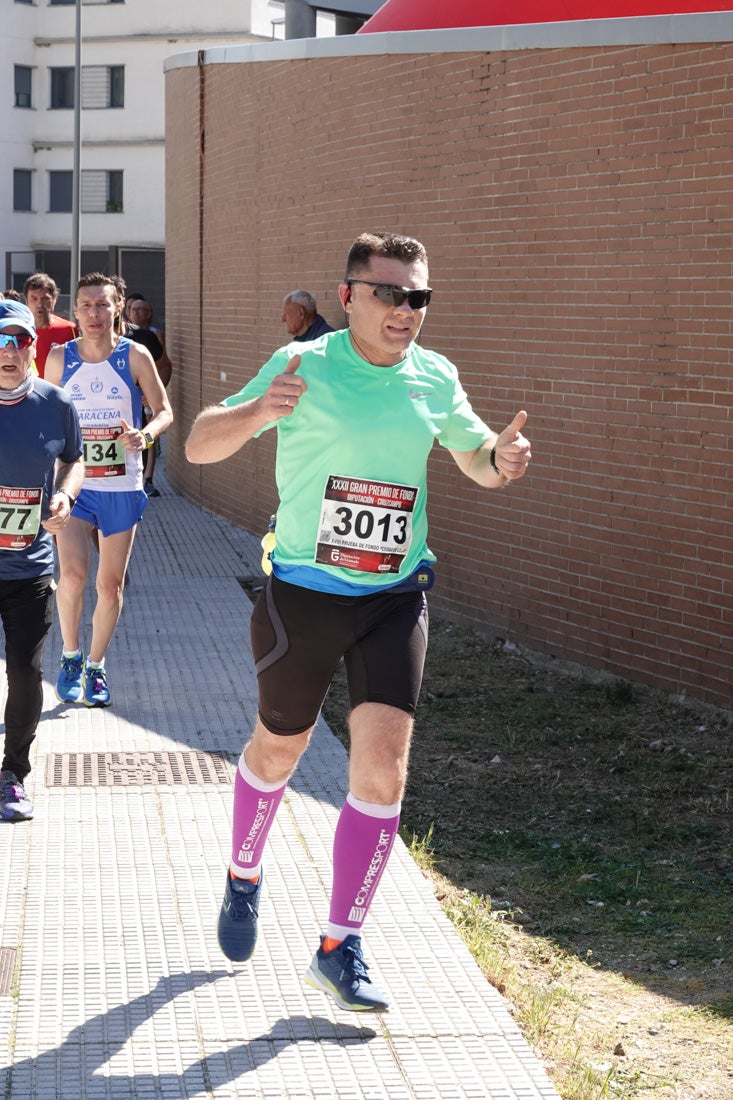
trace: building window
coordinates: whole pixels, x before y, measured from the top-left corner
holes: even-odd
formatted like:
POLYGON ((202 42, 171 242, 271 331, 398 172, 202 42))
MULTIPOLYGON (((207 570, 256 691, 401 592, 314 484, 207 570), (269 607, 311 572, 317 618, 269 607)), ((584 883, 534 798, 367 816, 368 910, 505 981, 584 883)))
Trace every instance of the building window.
MULTIPOLYGON (((86 109, 113 108, 120 108, 124 106, 124 66, 83 66, 82 71, 82 107, 86 109)), ((51 78, 50 105, 52 109, 70 109, 74 108, 75 92, 74 83, 75 71, 74 67, 57 67, 50 70, 51 78)))
POLYGON ((83 66, 82 71, 82 105, 84 109, 118 108, 124 107, 124 66, 83 66))
POLYGON ((15 107, 30 108, 32 105, 32 68, 27 66, 15 65, 14 70, 15 107))
MULTIPOLYGON (((123 209, 123 170, 84 170, 81 174, 81 213, 121 213, 123 209)), ((69 213, 72 209, 73 172, 69 171, 49 171, 50 189, 49 211, 69 213)))
MULTIPOLYGON (((126 0, 82 0, 82 5, 97 5, 109 3, 124 3, 126 0)), ((75 4, 76 0, 49 0, 50 6, 63 6, 61 5, 71 6, 75 4)), ((32 2, 32 0, 22 0, 22 2, 32 2)))
POLYGON ((123 172, 119 170, 112 171, 96 170, 82 171, 81 184, 81 210, 85 213, 121 213, 123 209, 123 172))
POLYGON ((13 210, 17 212, 30 212, 32 209, 32 171, 24 169, 15 169, 13 176, 13 210))
POLYGON ((72 208, 73 173, 69 171, 49 171, 49 212, 57 212, 70 213, 72 208))
POLYGON ((74 107, 74 67, 50 68, 51 79, 50 106, 53 109, 70 109, 74 107))

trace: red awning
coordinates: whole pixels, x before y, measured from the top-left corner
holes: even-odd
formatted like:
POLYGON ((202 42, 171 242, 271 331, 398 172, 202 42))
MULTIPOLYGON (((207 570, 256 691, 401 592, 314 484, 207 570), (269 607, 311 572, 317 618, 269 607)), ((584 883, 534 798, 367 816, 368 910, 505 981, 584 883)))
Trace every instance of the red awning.
POLYGON ((491 0, 490 0, 389 0, 365 23, 358 33, 483 26, 494 26, 590 19, 596 19, 733 10, 733 4, 712 0, 491 0))

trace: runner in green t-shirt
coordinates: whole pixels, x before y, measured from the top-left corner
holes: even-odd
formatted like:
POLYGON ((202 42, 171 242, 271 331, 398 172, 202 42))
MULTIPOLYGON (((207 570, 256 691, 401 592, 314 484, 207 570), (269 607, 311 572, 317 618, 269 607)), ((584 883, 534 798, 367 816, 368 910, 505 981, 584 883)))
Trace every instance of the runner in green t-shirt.
POLYGON ((483 487, 498 488, 526 473, 531 444, 521 433, 528 415, 521 410, 500 434, 474 414, 452 363, 415 344, 431 297, 426 250, 419 241, 398 235, 364 233, 352 244, 339 294, 350 328, 279 350, 243 390, 199 415, 186 444, 190 462, 220 462, 271 427, 278 431, 276 474, 279 497, 270 575, 252 614, 252 646, 258 674, 259 714, 253 737, 242 752, 235 781, 232 855, 218 929, 220 946, 229 959, 250 959, 256 944, 264 843, 286 786, 306 747, 336 666, 343 656, 349 684, 351 744, 348 793, 334 837, 333 880, 329 920, 305 979, 351 1010, 384 1010, 389 1000, 371 983, 362 954, 360 932, 397 835, 413 722, 427 646, 426 590, 431 586, 434 556, 427 545, 426 461, 435 440, 448 450, 463 473, 483 487))

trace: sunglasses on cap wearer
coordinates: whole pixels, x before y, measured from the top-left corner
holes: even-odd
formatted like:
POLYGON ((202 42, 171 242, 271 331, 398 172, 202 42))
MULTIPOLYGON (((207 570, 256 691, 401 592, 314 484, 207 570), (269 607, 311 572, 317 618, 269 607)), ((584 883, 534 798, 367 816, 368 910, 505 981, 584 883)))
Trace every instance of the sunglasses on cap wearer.
POLYGON ((373 295, 386 304, 398 307, 407 301, 411 309, 416 310, 426 307, 431 302, 432 288, 420 289, 409 289, 394 285, 378 283, 360 279, 347 279, 347 285, 360 284, 374 287, 373 295))
POLYGON ((32 344, 35 338, 28 333, 14 334, 0 333, 0 349, 8 346, 13 343, 17 350, 23 350, 29 348, 32 344))

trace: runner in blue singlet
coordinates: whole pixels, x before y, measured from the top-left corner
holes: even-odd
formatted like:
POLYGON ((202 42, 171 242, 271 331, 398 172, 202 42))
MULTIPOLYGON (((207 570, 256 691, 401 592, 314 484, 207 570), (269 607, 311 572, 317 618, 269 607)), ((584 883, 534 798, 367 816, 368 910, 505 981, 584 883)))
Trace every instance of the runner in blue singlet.
POLYGON ((148 501, 143 488, 143 453, 172 422, 171 407, 149 351, 142 346, 116 334, 114 324, 121 308, 115 280, 96 272, 80 279, 75 300, 75 316, 82 336, 63 347, 51 350, 46 365, 46 378, 64 388, 76 406, 83 434, 86 477, 68 527, 58 538, 60 573, 57 601, 64 648, 56 688, 57 696, 65 702, 81 702, 90 707, 109 706, 111 697, 104 660, 122 609, 125 577, 137 525, 148 501), (92 633, 85 660, 79 635, 85 582, 91 565, 91 529, 99 531, 99 559, 96 582, 97 599, 92 622, 92 633), (144 427, 142 416, 143 398, 154 414, 144 427))

